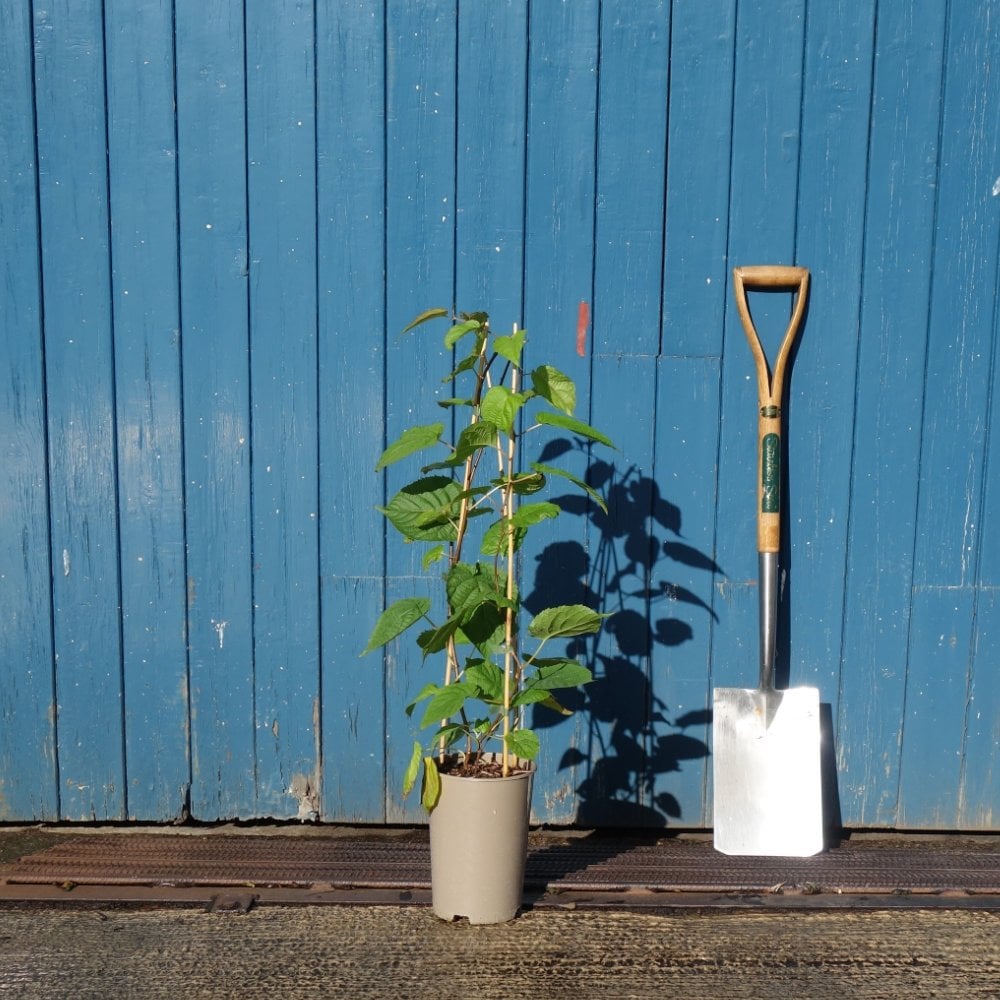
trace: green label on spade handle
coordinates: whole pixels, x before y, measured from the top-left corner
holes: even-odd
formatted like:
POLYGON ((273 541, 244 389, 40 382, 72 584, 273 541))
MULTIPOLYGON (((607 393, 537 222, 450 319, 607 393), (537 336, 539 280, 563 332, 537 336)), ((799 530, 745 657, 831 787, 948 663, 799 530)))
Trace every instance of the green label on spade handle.
POLYGON ((767 514, 780 513, 780 439, 777 433, 769 433, 762 438, 761 445, 762 450, 761 461, 762 492, 761 497, 761 512, 767 514))

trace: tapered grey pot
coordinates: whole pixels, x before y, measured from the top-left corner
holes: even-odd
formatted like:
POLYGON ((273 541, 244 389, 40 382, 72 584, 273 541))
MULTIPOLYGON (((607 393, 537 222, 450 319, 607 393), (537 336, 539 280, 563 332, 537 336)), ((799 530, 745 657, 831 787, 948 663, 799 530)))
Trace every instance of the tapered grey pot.
POLYGON ((449 921, 465 916, 473 925, 512 921, 520 906, 523 889, 531 795, 534 769, 504 778, 469 778, 443 774, 440 798, 430 815, 430 827, 433 913, 440 918, 449 921))

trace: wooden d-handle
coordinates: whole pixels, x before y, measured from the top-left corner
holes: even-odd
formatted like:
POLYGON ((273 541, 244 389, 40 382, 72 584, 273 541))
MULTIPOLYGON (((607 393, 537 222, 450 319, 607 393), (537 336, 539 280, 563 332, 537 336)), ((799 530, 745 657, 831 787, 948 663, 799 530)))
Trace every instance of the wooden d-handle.
POLYGON ((758 551, 762 553, 778 553, 780 545, 780 524, 782 405, 786 365, 793 345, 798 335, 808 296, 809 272, 805 267, 763 265, 733 268, 734 289, 738 312, 754 358, 757 376, 759 412, 758 421, 758 551), (750 314, 746 294, 747 289, 786 287, 798 290, 795 306, 772 372, 750 314))

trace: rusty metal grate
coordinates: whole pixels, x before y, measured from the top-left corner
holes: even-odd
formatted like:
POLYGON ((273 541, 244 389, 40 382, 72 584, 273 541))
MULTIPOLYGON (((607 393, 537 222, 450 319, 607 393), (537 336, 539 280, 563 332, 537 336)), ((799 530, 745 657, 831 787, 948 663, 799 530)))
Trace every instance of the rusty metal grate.
MULTIPOLYGON (((933 847, 843 847, 808 859, 732 858, 718 854, 706 841, 663 838, 617 838, 606 834, 567 839, 532 838, 525 887, 553 891, 617 891, 640 889, 668 892, 767 893, 779 888, 842 893, 922 893, 963 892, 1000 895, 1000 850, 940 850, 933 847)), ((423 889, 429 887, 429 849, 425 833, 401 837, 312 837, 138 834, 106 834, 69 837, 62 843, 0 867, 0 882, 10 885, 225 886, 311 888, 423 889)))

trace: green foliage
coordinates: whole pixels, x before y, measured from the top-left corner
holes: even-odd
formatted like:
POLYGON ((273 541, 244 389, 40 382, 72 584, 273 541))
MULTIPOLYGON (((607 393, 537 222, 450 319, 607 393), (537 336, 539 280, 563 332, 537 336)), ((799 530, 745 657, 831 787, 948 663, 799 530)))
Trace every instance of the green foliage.
MULTIPOLYGON (((444 423, 415 424, 384 450, 376 465, 377 470, 431 449, 444 450, 379 510, 407 542, 428 545, 421 559, 424 570, 443 562, 440 593, 445 615, 432 618, 430 596, 407 598, 394 602, 380 617, 365 648, 365 654, 392 641, 423 621, 415 640, 424 657, 444 653, 444 683, 428 683, 406 709, 408 716, 422 705, 420 726, 434 729, 428 749, 416 742, 403 781, 404 795, 414 788, 422 770, 421 801, 432 810, 440 794, 440 777, 435 759, 459 750, 471 757, 497 745, 506 769, 511 757, 532 761, 539 752, 538 736, 522 722, 526 706, 538 705, 569 715, 552 692, 579 687, 591 679, 590 671, 571 657, 540 653, 548 643, 598 632, 604 616, 582 605, 552 607, 537 613, 526 627, 532 650, 522 644, 517 552, 530 530, 559 516, 561 508, 548 500, 521 501, 544 490, 553 477, 570 483, 604 509, 603 500, 587 483, 555 465, 534 463, 525 471, 519 464, 524 437, 545 431, 570 433, 590 443, 614 446, 601 432, 574 417, 577 390, 571 379, 551 365, 540 364, 528 373, 521 367, 528 335, 522 330, 495 337, 484 312, 462 314, 445 330, 444 347, 457 353, 457 361, 442 381, 454 383, 454 395, 438 403, 454 414, 457 425, 453 443, 446 443, 444 423), (468 561, 470 526, 484 514, 492 517, 478 544, 479 561, 468 561)), ((415 318, 403 332, 449 316, 445 309, 429 309, 415 318)))

